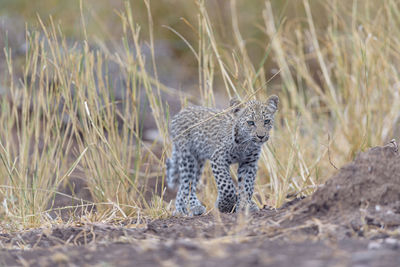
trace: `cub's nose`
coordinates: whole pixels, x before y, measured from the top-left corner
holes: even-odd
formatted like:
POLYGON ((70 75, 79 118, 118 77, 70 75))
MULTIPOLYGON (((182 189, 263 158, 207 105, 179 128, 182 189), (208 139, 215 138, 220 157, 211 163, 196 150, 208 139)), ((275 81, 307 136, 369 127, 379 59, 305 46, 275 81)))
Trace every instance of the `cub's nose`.
POLYGON ((266 136, 264 135, 260 136, 260 135, 257 134, 257 137, 261 140, 266 136))

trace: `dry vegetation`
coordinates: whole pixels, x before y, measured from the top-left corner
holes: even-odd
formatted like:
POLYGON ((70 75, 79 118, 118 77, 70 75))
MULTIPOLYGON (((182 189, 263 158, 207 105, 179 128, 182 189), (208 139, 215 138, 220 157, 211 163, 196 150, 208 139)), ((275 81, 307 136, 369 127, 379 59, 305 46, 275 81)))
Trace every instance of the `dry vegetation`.
MULTIPOLYGON (((171 202, 164 200, 164 160, 170 153, 168 132, 169 108, 163 99, 166 94, 180 99, 183 104, 197 100, 198 104, 214 106, 222 99, 236 95, 243 100, 256 97, 262 99, 273 93, 278 94, 281 102, 272 139, 263 151, 256 187, 256 199, 259 205, 281 206, 289 195, 309 195, 339 167, 353 158, 358 152, 391 139, 395 122, 400 108, 399 81, 400 33, 400 5, 395 1, 260 1, 229 1, 219 4, 209 1, 184 1, 176 12, 178 1, 145 1, 140 3, 126 1, 111 8, 103 2, 83 1, 74 3, 55 19, 44 14, 28 19, 24 57, 17 57, 13 46, 8 41, 9 32, 2 32, 3 60, 1 86, 3 90, 0 106, 0 201, 0 224, 3 229, 12 230, 41 226, 56 220, 48 214, 55 209, 51 204, 62 185, 68 185, 70 174, 78 172, 84 176, 92 196, 92 201, 85 201, 71 195, 71 206, 88 208, 83 220, 106 221, 130 217, 160 218, 171 216, 171 202), (186 64, 194 78, 191 90, 168 87, 159 80, 157 68, 171 69, 175 66, 160 66, 155 50, 161 38, 180 45, 176 52, 176 64, 186 64), (151 141, 143 141, 142 126, 145 108, 146 97, 160 137, 151 141), (144 196, 144 187, 153 178, 160 189, 149 199, 144 196), (94 204, 97 212, 89 212, 94 204), (115 91, 118 84, 122 90, 115 91)), ((205 171, 200 198, 209 210, 213 209, 216 191, 210 171, 205 171)), ((29 11, 29 2, 15 1, 9 9, 29 11)))

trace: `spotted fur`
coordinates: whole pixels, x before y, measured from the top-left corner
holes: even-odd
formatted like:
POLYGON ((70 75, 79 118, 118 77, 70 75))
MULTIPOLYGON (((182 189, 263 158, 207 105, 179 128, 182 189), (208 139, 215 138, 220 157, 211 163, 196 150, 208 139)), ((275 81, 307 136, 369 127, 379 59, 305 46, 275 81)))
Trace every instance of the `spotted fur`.
POLYGON ((167 177, 167 182, 170 187, 178 186, 178 191, 175 203, 176 213, 188 215, 200 215, 205 212, 205 208, 197 198, 196 189, 205 161, 210 160, 212 171, 215 177, 218 190, 218 196, 216 204, 220 212, 229 213, 238 208, 243 209, 247 207, 252 211, 258 210, 257 206, 252 200, 258 160, 262 145, 269 139, 269 133, 273 124, 274 115, 277 109, 279 100, 277 96, 271 96, 265 103, 254 100, 241 104, 237 99, 232 99, 230 111, 224 112, 210 108, 195 106, 186 107, 171 119, 170 132, 173 142, 172 157, 166 161, 167 177), (237 191, 230 174, 229 165, 238 163, 238 189, 237 191))

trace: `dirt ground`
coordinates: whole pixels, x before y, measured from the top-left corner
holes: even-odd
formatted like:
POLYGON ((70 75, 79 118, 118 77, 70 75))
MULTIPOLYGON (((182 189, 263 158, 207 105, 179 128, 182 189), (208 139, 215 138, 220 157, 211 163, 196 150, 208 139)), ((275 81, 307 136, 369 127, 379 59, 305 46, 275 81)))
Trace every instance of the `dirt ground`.
POLYGON ((128 220, 111 225, 99 224, 90 224, 30 230, 25 232, 0 234, 0 265, 59 266, 104 265, 133 266, 342 266, 400 266, 400 157, 395 144, 390 144, 384 147, 377 147, 359 154, 353 162, 343 167, 310 197, 303 199, 293 199, 277 210, 266 207, 254 214, 221 214, 214 211, 199 217, 175 217, 150 221, 142 221, 128 220))

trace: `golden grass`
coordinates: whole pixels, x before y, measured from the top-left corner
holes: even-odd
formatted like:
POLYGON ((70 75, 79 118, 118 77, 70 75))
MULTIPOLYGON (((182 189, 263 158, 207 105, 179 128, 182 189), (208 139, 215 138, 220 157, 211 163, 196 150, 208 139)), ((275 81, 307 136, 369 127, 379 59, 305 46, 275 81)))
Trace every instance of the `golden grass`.
MULTIPOLYGON (((250 16, 240 9, 244 4, 233 0, 227 5, 230 24, 220 25, 217 18, 203 0, 191 6, 192 17, 182 20, 189 32, 181 32, 170 26, 165 27, 187 45, 187 53, 192 55, 193 66, 197 66, 198 92, 187 92, 180 94, 185 103, 192 93, 199 96, 202 105, 213 106, 218 99, 214 94, 217 90, 229 97, 266 99, 272 93, 279 95, 281 102, 272 138, 263 150, 256 185, 256 198, 259 204, 279 207, 289 194, 309 195, 339 167, 352 158, 357 152, 390 140, 400 107, 399 90, 399 34, 400 8, 395 1, 368 1, 362 2, 320 1, 317 8, 308 0, 296 1, 295 7, 305 12, 292 17, 293 7, 285 14, 286 6, 272 5, 270 1, 258 2, 254 21, 243 28, 240 22, 251 20, 250 16), (251 48, 256 45, 262 56, 255 58, 251 48), (231 28, 229 37, 220 32, 220 27, 231 28), (258 33, 250 38, 244 32, 252 25, 249 31, 258 33)), ((172 94, 177 93, 159 82, 157 71, 158 65, 154 50, 156 40, 152 10, 154 4, 147 0, 143 2, 147 12, 146 33, 136 21, 129 2, 125 2, 125 9, 116 13, 120 20, 119 38, 124 49, 112 53, 105 43, 100 42, 97 49, 91 48, 84 18, 85 9, 81 6, 83 40, 73 45, 68 44, 61 27, 50 20, 46 25, 39 19, 40 30, 26 32, 27 49, 21 78, 14 80, 15 64, 11 53, 14 48, 6 45, 4 50, 9 78, 2 83, 7 89, 6 95, 1 98, 0 131, 0 199, 2 203, 0 218, 4 227, 19 228, 38 226, 49 220, 48 213, 57 191, 74 171, 81 171, 87 179, 89 189, 93 196, 93 203, 81 203, 76 199, 77 206, 97 205, 97 218, 106 219, 125 217, 148 216, 153 218, 170 216, 171 205, 163 200, 163 195, 154 195, 151 201, 144 199, 143 185, 153 176, 159 176, 160 186, 164 189, 164 159, 171 153, 168 132, 169 110, 163 103, 161 92, 172 94), (140 113, 143 95, 147 98, 162 141, 153 143, 143 142, 140 126, 144 115, 140 113), (119 78, 125 81, 122 100, 116 101, 111 83, 119 78), (142 53, 144 34, 151 52, 151 60, 145 59, 142 53), (118 66, 119 77, 111 77, 107 66, 111 62, 118 66), (155 146, 164 147, 161 159, 152 152, 155 146), (152 66, 154 76, 147 71, 146 62, 152 66)), ((213 208, 216 195, 215 184, 210 172, 207 168, 204 174, 200 198, 209 209, 213 208)))

